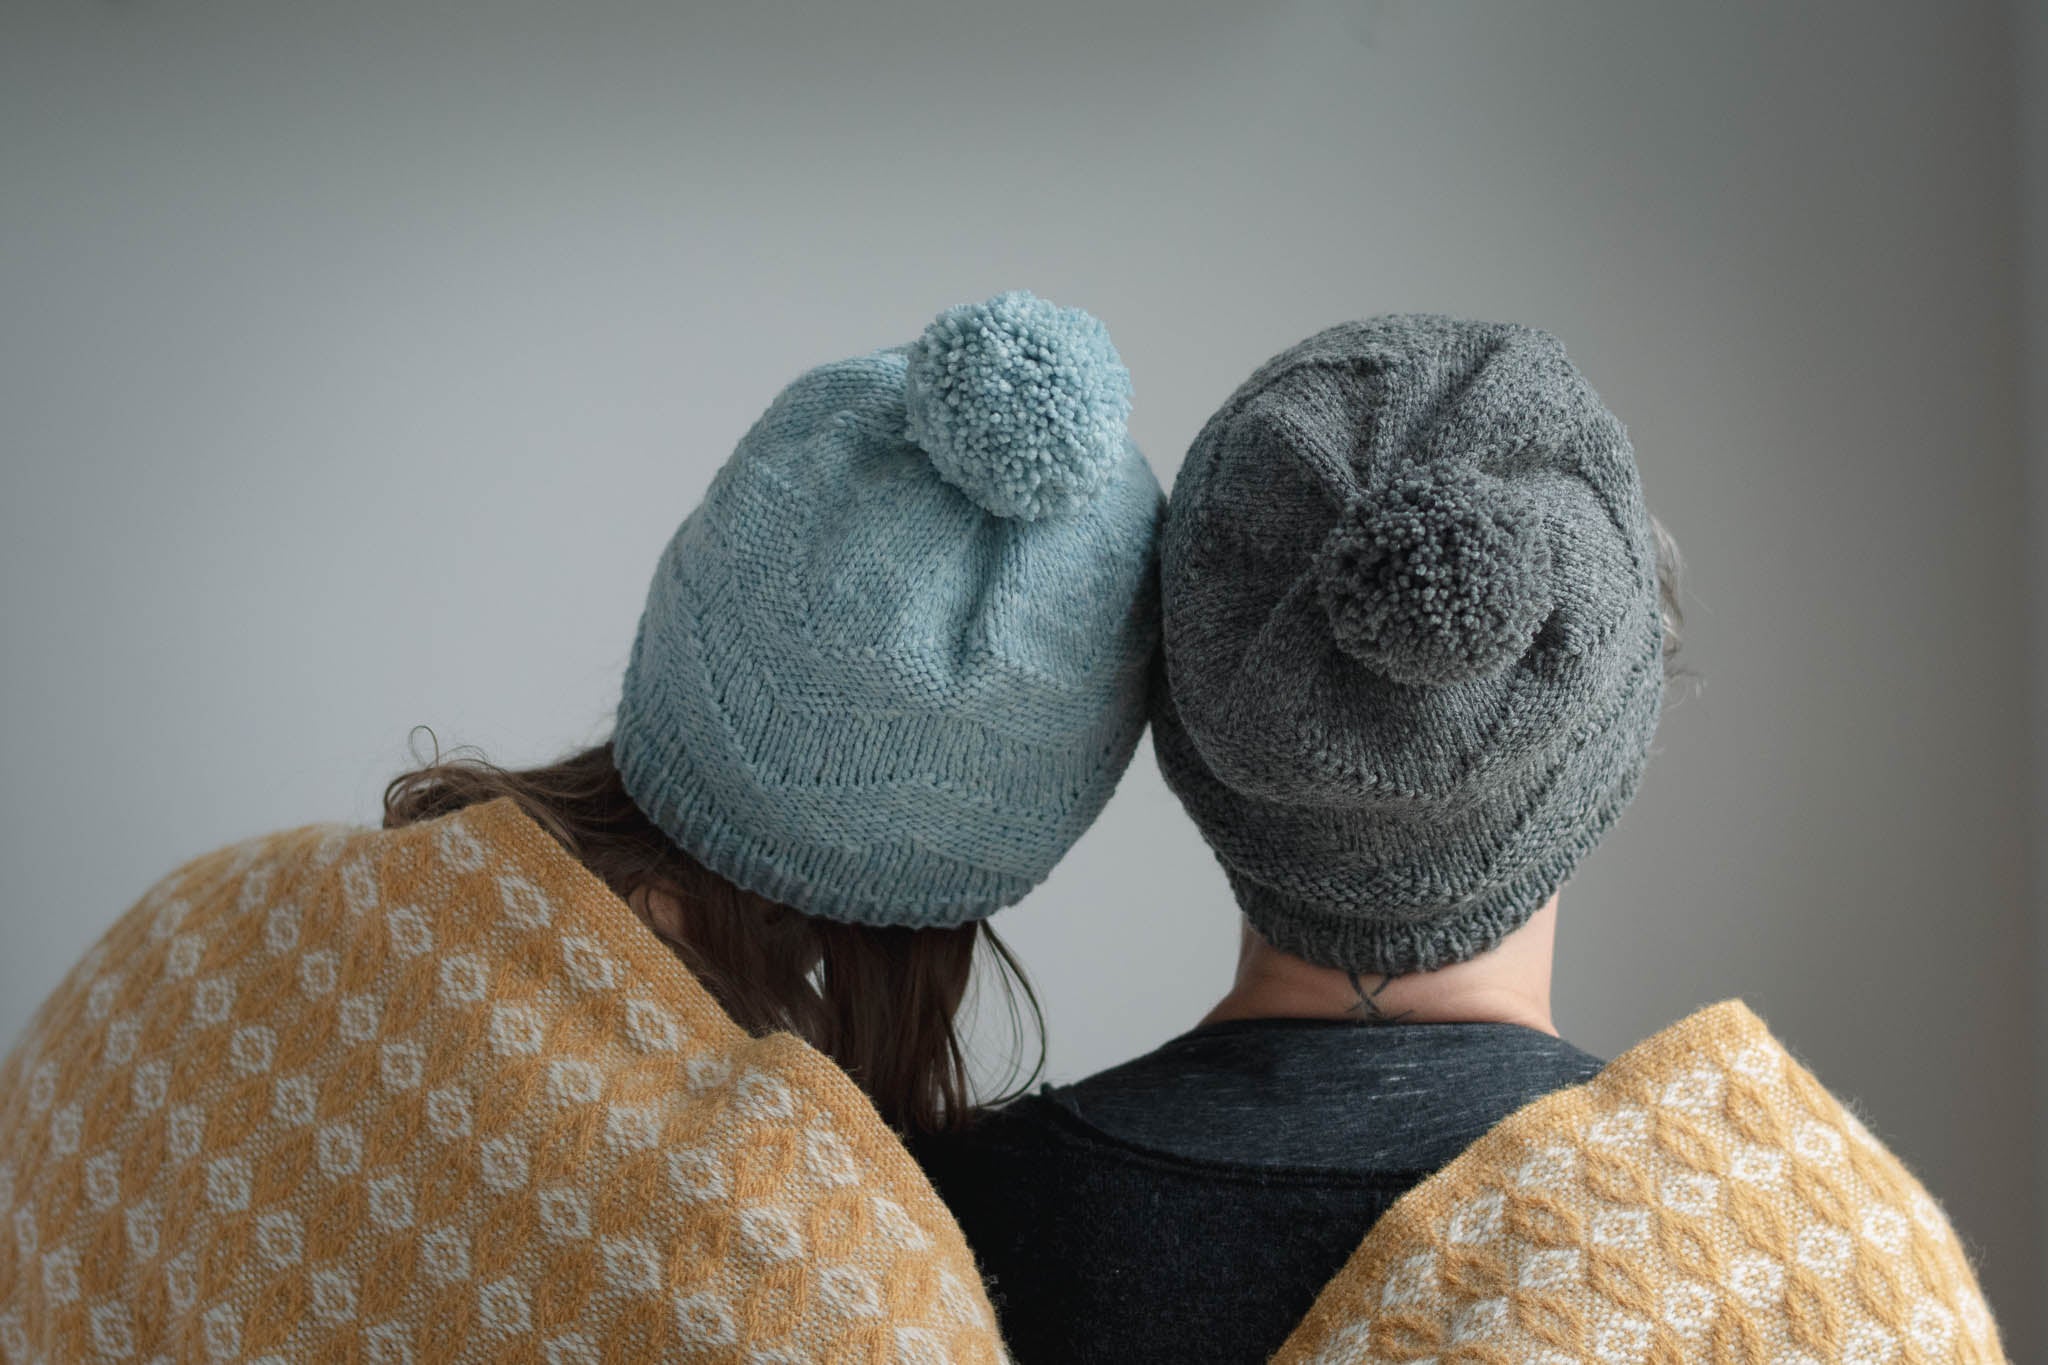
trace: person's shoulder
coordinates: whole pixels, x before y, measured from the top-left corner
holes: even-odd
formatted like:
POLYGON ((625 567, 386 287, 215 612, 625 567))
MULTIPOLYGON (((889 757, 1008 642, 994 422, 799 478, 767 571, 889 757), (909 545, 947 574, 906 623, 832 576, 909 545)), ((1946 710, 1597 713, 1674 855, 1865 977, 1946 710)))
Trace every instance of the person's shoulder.
POLYGON ((1438 1340, 1483 1320, 1501 1358, 1539 1358, 1555 1341, 1534 1324, 1605 1320, 1641 1359, 1666 1330, 1740 1343, 1744 1358, 1766 1358, 1774 1341, 1809 1359, 1892 1359, 1906 1334, 1931 1358, 1989 1365, 2006 1359, 1964 1248, 1936 1201, 1848 1108, 1821 1085, 1740 1001, 1726 1001, 1697 1012, 1627 1050, 1586 1083, 1554 1092, 1503 1120, 1378 1218, 1275 1360, 1286 1365, 1321 1358, 1368 1324, 1380 1305, 1399 1299, 1408 1330, 1438 1340), (1493 1287, 1434 1269, 1479 1242, 1503 1265, 1524 1267, 1513 1314, 1500 1316, 1493 1287), (1665 1305, 1662 1324, 1632 1315, 1635 1302, 1665 1305), (1700 1248, 1738 1248, 1740 1255, 1701 1259, 1700 1248), (1586 1274, 1552 1275, 1548 1266, 1586 1266, 1586 1274))
POLYGON ((976 1112, 959 1126, 941 1131, 910 1135, 905 1141, 921 1164, 971 1163, 999 1154, 1012 1154, 1024 1148, 1042 1148, 1060 1143, 1068 1134, 1063 1108, 1050 1085, 1039 1090, 976 1112))

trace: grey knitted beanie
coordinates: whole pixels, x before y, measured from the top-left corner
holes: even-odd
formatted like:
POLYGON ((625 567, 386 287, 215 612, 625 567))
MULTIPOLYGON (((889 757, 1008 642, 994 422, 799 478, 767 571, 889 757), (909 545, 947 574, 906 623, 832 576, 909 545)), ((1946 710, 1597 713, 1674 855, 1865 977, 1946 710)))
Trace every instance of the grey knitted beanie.
POLYGON ((1166 681, 1154 697, 1154 742, 1164 774, 1215 851, 1251 924, 1274 946, 1324 965, 1381 975, 1431 970, 1486 952, 1545 902, 1628 803, 1645 762, 1663 694, 1662 633, 1654 544, 1628 439, 1551 335, 1525 327, 1410 314, 1342 325, 1314 336, 1263 365, 1201 430, 1176 481, 1161 545, 1166 681))

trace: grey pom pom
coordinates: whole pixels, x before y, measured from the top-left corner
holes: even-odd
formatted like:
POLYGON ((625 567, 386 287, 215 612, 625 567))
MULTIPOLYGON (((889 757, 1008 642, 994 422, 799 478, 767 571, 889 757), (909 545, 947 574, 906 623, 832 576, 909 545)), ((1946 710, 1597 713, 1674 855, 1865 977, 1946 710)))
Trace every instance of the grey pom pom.
POLYGON ((1314 564, 1318 589, 1339 647, 1365 665, 1398 682, 1422 686, 1441 685, 1497 674, 1527 650, 1549 610, 1548 549, 1535 508, 1500 481, 1473 468, 1438 466, 1412 469, 1356 502, 1324 541, 1314 564))

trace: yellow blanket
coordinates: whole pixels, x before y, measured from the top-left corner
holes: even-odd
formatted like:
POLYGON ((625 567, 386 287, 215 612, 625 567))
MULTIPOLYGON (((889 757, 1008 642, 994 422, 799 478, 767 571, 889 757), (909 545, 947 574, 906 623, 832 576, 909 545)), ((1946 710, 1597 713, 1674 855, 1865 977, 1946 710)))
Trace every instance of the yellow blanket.
POLYGON ((2006 1360, 1972 1271, 1942 1211, 1898 1161, 1782 1047, 1741 1002, 1727 1002, 1697 1013, 1627 1052, 1588 1082, 1529 1104, 1404 1198, 1378 1222, 1276 1359, 1276 1365, 1375 1365, 1428 1360, 1438 1365, 1681 1365, 1995 1365, 2006 1360))
MULTIPOLYGON (((793 1037, 748 1038, 622 903, 507 801, 399 832, 306 829, 224 851, 174 874, 117 923, 46 1003, 0 1070, 0 1350, 7 1365, 94 1360, 701 1362, 983 1362, 1003 1359, 992 1315, 960 1233, 906 1153, 846 1075, 793 1037)), ((1277 1358, 1281 1365, 2000 1365, 2005 1357, 1969 1266, 1943 1214, 1905 1169, 1736 1002, 1675 1024, 1580 1085, 1529 1105, 1403 1199, 1373 1228, 1277 1358)))
POLYGON ((508 1361, 955 1362, 1001 1358, 993 1317, 959 1233, 904 1150, 846 1075, 790 1035, 749 1039, 608 890, 506 801, 397 832, 301 830, 215 854, 172 876, 119 921, 42 1009, 0 1074, 0 1356, 28 1360, 508 1361))

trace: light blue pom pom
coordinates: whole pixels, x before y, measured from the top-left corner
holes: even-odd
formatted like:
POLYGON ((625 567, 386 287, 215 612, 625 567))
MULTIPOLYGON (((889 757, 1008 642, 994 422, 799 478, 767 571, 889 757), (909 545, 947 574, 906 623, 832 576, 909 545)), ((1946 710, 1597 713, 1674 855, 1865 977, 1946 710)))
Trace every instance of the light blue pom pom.
POLYGON ((995 515, 1032 520, 1081 506, 1104 485, 1123 451, 1131 399, 1131 380, 1102 323, 1085 311, 1058 307, 1023 290, 941 313, 909 351, 907 382, 908 437, 927 453, 943 478, 995 515))

